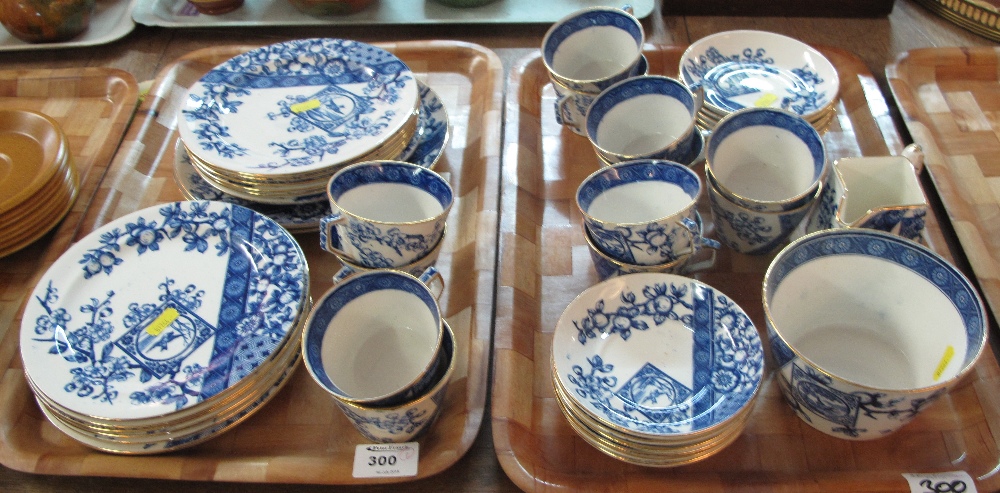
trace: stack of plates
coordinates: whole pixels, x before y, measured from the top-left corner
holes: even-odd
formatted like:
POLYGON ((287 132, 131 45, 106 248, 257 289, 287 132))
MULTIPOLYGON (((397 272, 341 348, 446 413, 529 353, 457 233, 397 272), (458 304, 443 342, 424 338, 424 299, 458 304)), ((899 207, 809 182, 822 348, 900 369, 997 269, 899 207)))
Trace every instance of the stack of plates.
POLYGON ((250 416, 278 393, 300 360, 298 346, 310 302, 307 263, 293 236, 270 219, 238 205, 207 201, 170 203, 138 211, 101 227, 68 249, 42 277, 25 307, 20 336, 20 346, 26 377, 44 414, 58 429, 87 446, 114 453, 145 454, 175 450, 211 439, 250 416))
POLYGON ((737 30, 718 33, 698 40, 687 48, 681 57, 679 71, 682 80, 693 88, 702 87, 705 95, 704 104, 698 116, 698 124, 707 130, 712 130, 724 116, 741 109, 753 107, 769 107, 783 109, 801 116, 812 124, 821 133, 826 131, 836 116, 835 104, 839 93, 839 77, 833 64, 820 52, 798 40, 770 32, 746 30, 737 30))
POLYGON ((637 273, 609 279, 586 290, 569 304, 557 323, 552 349, 552 372, 556 398, 570 425, 582 439, 608 455, 633 464, 660 467, 678 466, 701 460, 725 448, 740 436, 753 409, 763 373, 763 350, 757 330, 743 310, 721 292, 690 278, 664 273, 637 273))
POLYGON ((0 258, 22 249, 52 229, 68 212, 77 195, 79 187, 78 178, 73 166, 67 138, 57 122, 43 114, 26 110, 0 110, 0 258))
MULTIPOLYGON (((331 214, 329 201, 304 202, 292 204, 269 204, 232 195, 217 188, 203 178, 194 167, 190 155, 179 138, 175 147, 174 177, 184 196, 190 200, 215 200, 244 206, 269 217, 293 233, 316 231, 322 218, 331 214)), ((420 101, 417 131, 399 159, 430 169, 434 167, 441 158, 450 133, 447 112, 439 96, 429 87, 422 83, 418 82, 420 101)))
POLYGON ((208 183, 229 195, 260 203, 284 205, 323 200, 326 182, 338 168, 357 162, 403 157, 418 129, 420 99, 418 83, 405 63, 389 52, 367 44, 348 40, 320 38, 288 41, 259 48, 237 56, 217 66, 191 86, 182 108, 178 134, 195 170, 208 183))

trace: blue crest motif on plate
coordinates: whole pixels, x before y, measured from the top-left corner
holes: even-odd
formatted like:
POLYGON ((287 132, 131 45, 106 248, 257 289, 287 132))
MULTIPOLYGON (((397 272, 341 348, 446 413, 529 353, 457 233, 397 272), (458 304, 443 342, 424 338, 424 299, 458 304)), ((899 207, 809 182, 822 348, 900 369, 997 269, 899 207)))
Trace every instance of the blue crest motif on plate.
POLYGON ((634 432, 660 436, 694 432, 725 422, 751 402, 760 385, 763 372, 763 348, 755 327, 743 311, 725 295, 697 281, 669 274, 630 274, 605 281, 587 290, 570 305, 561 317, 554 335, 553 358, 558 377, 570 397, 591 415, 602 422, 634 432))
POLYGON ((285 343, 308 299, 308 269, 300 247, 287 232, 271 220, 243 207, 217 202, 176 202, 141 210, 103 226, 67 250, 43 276, 26 308, 20 341, 26 370, 42 393, 60 405, 86 415, 116 419, 157 416, 194 405, 238 383, 285 343))
POLYGON ((403 62, 385 50, 361 42, 328 38, 315 38, 289 41, 259 48, 233 58, 211 70, 190 88, 179 128, 182 138, 199 158, 221 168, 238 172, 298 173, 350 161, 369 153, 391 136, 396 134, 410 118, 418 103, 418 89, 413 75, 403 62))

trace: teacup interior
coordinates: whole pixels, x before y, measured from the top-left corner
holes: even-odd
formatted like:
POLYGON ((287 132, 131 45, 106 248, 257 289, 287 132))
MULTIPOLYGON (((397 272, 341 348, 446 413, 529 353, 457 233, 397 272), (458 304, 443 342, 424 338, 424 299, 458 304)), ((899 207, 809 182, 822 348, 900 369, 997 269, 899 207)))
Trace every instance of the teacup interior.
POLYGON ((356 216, 375 221, 400 223, 421 221, 437 217, 444 211, 444 207, 434 195, 420 188, 400 183, 371 183, 358 186, 345 191, 335 199, 338 207, 356 216))
POLYGON ((623 72, 639 59, 640 46, 628 31, 609 26, 594 26, 576 32, 564 39, 553 54, 551 67, 559 75, 565 78, 578 81, 586 81, 603 79, 623 72))
POLYGON ((358 399, 368 399, 384 396, 398 391, 418 378, 429 366, 435 354, 440 328, 438 321, 425 302, 413 294, 397 289, 381 289, 361 295, 345 304, 330 321, 322 341, 321 354, 323 369, 331 381, 345 394, 358 399))
POLYGON ((840 160, 837 164, 837 171, 843 179, 848 195, 842 218, 846 223, 852 223, 867 214, 870 210, 887 207, 922 205, 926 204, 915 170, 908 160, 902 157, 881 157, 877 158, 857 158, 840 160))
POLYGON ((786 343, 801 355, 828 373, 855 383, 879 389, 900 390, 927 387, 950 379, 962 370, 968 349, 964 322, 950 300, 935 286, 922 277, 897 264, 872 257, 856 255, 834 255, 821 257, 801 265, 786 276, 776 288, 769 302, 772 319, 786 343))
POLYGON ((592 200, 586 211, 593 218, 603 222, 625 224, 641 223, 669 217, 687 209, 695 199, 679 185, 670 182, 651 180, 625 183, 609 188, 598 195, 592 200))
POLYGON ((740 129, 728 135, 718 144, 709 159, 712 172, 721 185, 735 194, 748 199, 763 201, 780 201, 790 199, 807 192, 818 180, 814 158, 807 144, 790 131, 778 127, 766 125, 756 125, 740 129))
POLYGON ((613 153, 625 155, 643 155, 669 147, 693 128, 694 114, 682 101, 665 95, 657 94, 645 94, 619 102, 605 114, 599 123, 596 135, 596 142, 601 148, 613 153))

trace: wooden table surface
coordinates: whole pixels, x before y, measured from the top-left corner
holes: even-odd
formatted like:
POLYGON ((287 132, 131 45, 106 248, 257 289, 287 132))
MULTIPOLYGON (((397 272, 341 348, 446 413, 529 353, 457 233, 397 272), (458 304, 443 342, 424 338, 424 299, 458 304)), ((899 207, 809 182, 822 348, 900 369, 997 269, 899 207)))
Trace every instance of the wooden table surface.
MULTIPOLYGON (((180 56, 197 49, 224 44, 262 44, 294 38, 315 37, 338 37, 370 42, 447 39, 476 43, 496 51, 508 71, 521 58, 537 49, 548 25, 466 25, 363 27, 285 27, 263 28, 173 29, 138 26, 125 38, 104 46, 46 51, 0 53, 0 66, 4 69, 26 69, 80 67, 111 67, 129 71, 139 81, 152 80, 161 68, 180 56)), ((648 43, 682 45, 717 32, 735 29, 754 29, 771 31, 794 37, 807 43, 829 45, 852 52, 862 59, 876 77, 892 113, 898 117, 884 73, 885 67, 901 53, 915 48, 953 46, 997 46, 997 43, 968 32, 936 16, 911 0, 896 0, 892 14, 883 18, 858 18, 661 16, 659 5, 645 21, 648 43)), ((487 411, 478 438, 465 457, 443 473, 420 481, 390 485, 366 487, 225 483, 199 483, 130 479, 34 475, 0 467, 0 491, 8 493, 72 492, 144 492, 203 491, 253 493, 264 492, 361 491, 494 492, 519 491, 501 469, 494 452, 487 402, 487 411)), ((898 130, 908 142, 905 126, 897 117, 898 130)), ((0 337, 7 331, 17 328, 0 327, 0 337)))

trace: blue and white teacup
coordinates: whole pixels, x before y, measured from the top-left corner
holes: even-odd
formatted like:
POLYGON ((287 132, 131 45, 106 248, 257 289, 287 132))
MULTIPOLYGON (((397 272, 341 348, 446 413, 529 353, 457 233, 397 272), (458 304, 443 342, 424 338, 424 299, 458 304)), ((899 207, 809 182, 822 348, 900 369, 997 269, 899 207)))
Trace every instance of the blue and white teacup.
MULTIPOLYGON (((557 121, 579 135, 586 136, 586 116, 590 105, 600 93, 583 92, 574 90, 561 84, 550 77, 557 99, 554 105, 557 121)), ((645 56, 641 56, 640 61, 628 76, 631 77, 648 74, 648 62, 645 56)))
POLYGON ((442 343, 443 362, 435 375, 430 388, 427 392, 399 405, 384 407, 373 407, 340 400, 334 401, 354 426, 366 439, 379 443, 396 443, 412 441, 427 432, 440 415, 445 405, 445 397, 457 363, 457 343, 453 329, 444 321, 444 337, 442 343))
POLYGON ((378 270, 349 276, 329 289, 314 305, 305 323, 302 345, 304 363, 312 377, 338 401, 376 407, 398 406, 423 395, 434 385, 438 369, 447 363, 441 347, 444 336, 443 321, 436 294, 428 285, 440 281, 440 274, 433 268, 421 278, 393 270, 378 270))
MULTIPOLYGON (((702 241, 707 248, 701 249, 689 254, 683 255, 672 261, 661 264, 649 265, 632 264, 623 262, 604 253, 598 246, 587 228, 584 228, 584 233, 593 264, 600 280, 627 274, 650 272, 687 275, 714 266, 717 250, 719 243, 706 238, 702 241)), ((696 211, 695 218, 697 231, 701 234, 703 226, 701 216, 696 211)))
POLYGON ((707 191, 716 232, 721 242, 728 247, 738 252, 753 255, 761 255, 771 253, 791 239, 808 216, 821 190, 817 190, 810 201, 796 209, 771 212, 752 209, 734 201, 721 191, 710 173, 706 173, 707 191))
MULTIPOLYGON (((429 269, 435 266, 444 244, 446 231, 430 253, 409 264, 392 268, 392 270, 398 270, 419 277, 423 276, 429 269)), ((381 268, 370 268, 357 263, 349 259, 336 255, 341 264, 341 268, 336 272, 332 278, 333 283, 335 284, 354 274, 383 269, 381 268)), ((432 286, 432 290, 436 288, 432 286)))
POLYGON ((869 228, 889 232, 911 240, 922 242, 928 204, 917 175, 916 167, 923 163, 919 146, 912 144, 899 156, 850 157, 835 161, 817 205, 809 219, 806 231, 811 232, 834 228, 869 228))
POLYGON ((988 329, 985 309, 975 286, 955 267, 926 247, 889 233, 859 227, 819 231, 793 241, 774 258, 764 276, 763 300, 771 351, 780 387, 795 413, 811 427, 835 437, 856 440, 880 438, 901 428, 970 373, 987 346, 988 329))
POLYGON ((583 216, 584 225, 593 240, 605 254, 624 263, 644 265, 657 265, 671 262, 698 249, 703 241, 695 219, 695 206, 701 191, 701 180, 697 174, 685 166, 674 162, 650 159, 625 162, 602 168, 583 180, 576 192, 576 203, 583 216))
POLYGON ((645 37, 642 23, 632 15, 630 6, 625 10, 612 7, 591 7, 574 12, 562 18, 551 26, 543 38, 541 49, 543 62, 552 80, 572 90, 583 93, 597 94, 616 82, 630 77, 640 62, 642 47, 645 37))
POLYGON ((646 75, 635 77, 616 83, 597 96, 591 104, 586 117, 586 134, 598 155, 605 161, 613 163, 638 159, 663 159, 678 162, 691 162, 697 153, 696 119, 703 102, 703 93, 700 88, 694 93, 683 83, 675 79, 657 75, 646 75))
POLYGON ((711 134, 706 145, 706 174, 712 175, 719 191, 730 200, 748 209, 764 212, 776 212, 796 210, 814 201, 829 172, 824 141, 814 127, 800 116, 784 110, 768 108, 748 108, 731 113, 722 118, 711 134))
POLYGON ((428 255, 439 242, 445 228, 446 219, 454 202, 454 193, 447 180, 432 170, 412 164, 398 161, 370 161, 351 165, 334 174, 328 182, 327 191, 333 213, 320 221, 320 243, 324 249, 350 261, 369 268, 391 268, 408 265, 428 255))

